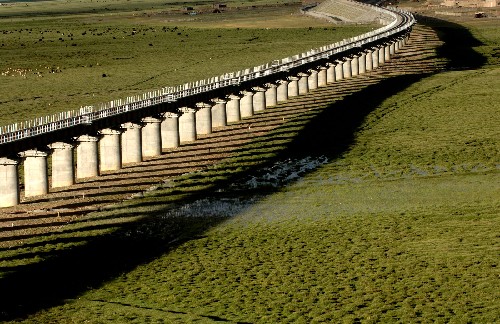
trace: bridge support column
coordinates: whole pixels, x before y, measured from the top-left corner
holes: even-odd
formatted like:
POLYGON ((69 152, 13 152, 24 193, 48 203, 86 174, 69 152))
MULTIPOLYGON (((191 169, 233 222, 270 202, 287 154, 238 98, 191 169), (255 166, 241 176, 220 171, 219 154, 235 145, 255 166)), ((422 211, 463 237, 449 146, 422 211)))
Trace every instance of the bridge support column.
POLYGON ((266 108, 276 106, 278 101, 277 96, 277 85, 273 83, 268 83, 264 86, 267 88, 265 94, 265 96, 266 108))
POLYGON ((323 87, 327 86, 327 67, 323 66, 322 66, 317 69, 319 69, 318 74, 318 87, 323 87))
POLYGON ((229 95, 228 97, 229 101, 227 102, 226 109, 227 122, 230 123, 234 122, 238 122, 241 120, 240 105, 240 97, 236 95, 229 95))
POLYGON ((217 99, 212 100, 214 104, 214 105, 211 109, 212 127, 214 128, 223 127, 227 126, 226 105, 227 101, 222 99, 217 98, 217 99))
POLYGON ((83 178, 95 177, 99 175, 98 168, 98 151, 97 144, 98 138, 93 136, 86 135, 82 135, 77 138, 77 162, 76 177, 80 179, 83 178))
POLYGON ((385 46, 383 46, 378 49, 378 62, 379 66, 383 65, 385 62, 385 46))
POLYGON ((309 91, 309 74, 305 73, 299 73, 298 75, 299 79, 298 84, 298 94, 300 95, 304 95, 308 93, 309 91))
POLYGON ((396 42, 395 41, 391 41, 390 45, 389 46, 389 51, 391 56, 393 56, 396 52, 395 46, 396 42))
POLYGON ((265 95, 266 89, 260 87, 256 87, 251 89, 254 91, 253 102, 253 109, 255 113, 257 112, 261 112, 265 111, 266 105, 266 99, 265 95))
POLYGON ((163 119, 160 126, 161 130, 161 137, 162 149, 167 149, 176 148, 180 146, 179 128, 179 121, 178 119, 179 115, 175 113, 169 112, 165 112, 163 115, 163 119))
POLYGON ((288 80, 280 80, 277 88, 277 101, 279 102, 283 102, 288 100, 288 92, 289 84, 288 80))
POLYGON ((75 176, 73 150, 73 145, 61 142, 56 142, 48 145, 52 152, 51 156, 52 160, 52 166, 51 187, 54 188, 70 186, 75 183, 75 176))
POLYGON ((390 61, 391 57, 390 52, 390 45, 388 44, 387 43, 384 47, 384 61, 386 62, 390 61))
POLYGON ((99 143, 99 159, 100 171, 111 171, 118 170, 122 168, 121 146, 121 131, 108 128, 98 131, 101 136, 99 143))
POLYGON ((25 197, 29 197, 47 194, 48 192, 47 155, 46 152, 35 150, 29 150, 22 152, 19 154, 24 160, 24 175, 25 193, 25 197))
POLYGON ((357 76, 359 73, 359 61, 358 56, 354 56, 351 61, 351 72, 352 76, 357 76))
POLYGON ((205 103, 200 102, 196 104, 197 110, 195 114, 196 122, 196 131, 197 135, 202 135, 200 134, 206 135, 212 133, 212 105, 205 103))
POLYGON ((351 60, 350 58, 346 58, 342 65, 343 65, 343 77, 347 79, 347 78, 351 78, 352 74, 351 65, 351 60))
POLYGON ((161 120, 157 118, 151 117, 146 117, 141 120, 144 126, 141 130, 142 143, 142 150, 141 148, 143 158, 147 157, 151 157, 160 156, 162 151, 161 134, 161 120))
POLYGON ((364 52, 362 52, 359 57, 358 60, 358 72, 359 74, 363 74, 366 73, 366 53, 364 52))
POLYGON ((341 61, 337 61, 337 63, 335 67, 335 77, 336 81, 341 80, 344 78, 343 66, 343 62, 341 61))
POLYGON ((365 65, 366 67, 366 71, 370 71, 373 70, 373 55, 372 57, 373 52, 372 50, 368 50, 366 54, 366 60, 365 65))
POLYGON ((395 40, 394 44, 395 50, 394 48, 395 53, 399 52, 400 48, 400 40, 399 38, 395 40))
POLYGON ((308 78, 308 87, 309 91, 317 89, 319 84, 319 72, 316 70, 310 69, 312 70, 308 70, 308 71, 310 74, 308 78))
POLYGON ((245 118, 253 116, 254 113, 253 100, 254 93, 250 91, 242 91, 240 92, 243 96, 240 102, 240 110, 241 118, 245 118))
POLYGON ((141 131, 142 125, 135 123, 128 122, 121 125, 124 130, 121 137, 122 159, 122 164, 129 163, 135 163, 142 162, 142 148, 141 131))
POLYGON ((378 48, 374 48, 372 54, 372 67, 373 69, 377 69, 379 66, 379 50, 378 48))
POLYGON ((288 85, 288 97, 294 97, 299 95, 299 87, 298 83, 299 79, 298 77, 290 76, 292 77, 288 77, 289 82, 288 85))
POLYGON ((327 82, 328 84, 333 83, 336 81, 336 76, 335 69, 336 65, 332 63, 327 63, 327 82))
POLYGON ((3 157, 0 160, 0 207, 9 207, 13 206, 18 205, 20 201, 19 186, 18 161, 3 157))
POLYGON ((183 114, 179 118, 179 134, 181 143, 194 141, 197 139, 196 132, 196 118, 195 116, 196 110, 188 107, 183 107, 178 110, 183 114))

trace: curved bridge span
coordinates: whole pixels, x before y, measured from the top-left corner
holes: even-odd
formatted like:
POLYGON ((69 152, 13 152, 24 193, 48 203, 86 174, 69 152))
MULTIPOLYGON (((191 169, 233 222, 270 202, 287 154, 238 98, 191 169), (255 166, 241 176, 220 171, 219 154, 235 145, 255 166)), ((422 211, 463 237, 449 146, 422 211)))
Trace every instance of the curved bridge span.
MULTIPOLYGON (((405 45, 415 21, 411 14, 395 9, 378 7, 344 0, 350 9, 373 13, 385 26, 365 34, 252 68, 174 87, 167 87, 138 96, 115 100, 96 107, 89 106, 75 110, 0 128, 0 207, 14 206, 20 203, 20 195, 18 169, 19 157, 24 159, 24 197, 43 195, 49 192, 47 157, 52 154, 52 174, 50 186, 54 188, 74 185, 75 179, 99 176, 99 171, 109 171, 121 169, 123 164, 140 162, 145 158, 161 155, 162 149, 177 147, 183 143, 196 140, 197 135, 210 134, 213 128, 222 127, 294 97, 344 78, 348 78, 371 71, 388 60, 405 45), (76 162, 73 154, 76 147, 76 162)), ((333 15, 328 4, 333 0, 328 0, 317 7, 308 9, 313 16, 330 19, 333 15)))

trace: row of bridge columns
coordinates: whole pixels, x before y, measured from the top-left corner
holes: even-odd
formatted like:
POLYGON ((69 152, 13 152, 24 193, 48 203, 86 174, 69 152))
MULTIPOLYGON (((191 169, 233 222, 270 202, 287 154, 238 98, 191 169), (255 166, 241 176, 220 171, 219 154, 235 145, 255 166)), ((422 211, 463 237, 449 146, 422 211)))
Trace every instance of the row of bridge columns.
MULTIPOLYGON (((206 102, 197 103, 192 107, 180 107, 177 112, 166 112, 156 116, 147 117, 135 122, 127 122, 118 127, 101 129, 95 134, 82 135, 69 142, 58 142, 48 145, 49 151, 35 149, 24 151, 17 155, 24 160, 24 197, 30 197, 49 193, 48 158, 50 153, 52 171, 50 185, 53 189, 73 185, 76 179, 95 177, 102 172, 118 170, 125 164, 141 162, 145 159, 161 155, 163 150, 179 147, 181 143, 195 141, 198 136, 212 133, 213 129, 237 122, 294 97, 305 94, 317 88, 373 70, 388 61, 407 42, 407 36, 400 39, 324 65, 259 87, 255 87, 206 102), (74 152, 76 146, 76 162, 74 152)), ((0 207, 14 206, 20 203, 18 167, 19 160, 4 157, 0 159, 0 207)))

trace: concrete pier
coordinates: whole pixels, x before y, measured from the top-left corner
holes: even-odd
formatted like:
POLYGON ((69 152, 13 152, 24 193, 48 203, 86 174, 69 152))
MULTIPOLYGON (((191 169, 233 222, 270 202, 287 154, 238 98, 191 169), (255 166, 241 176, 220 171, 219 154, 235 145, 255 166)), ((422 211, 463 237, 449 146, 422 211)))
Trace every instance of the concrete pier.
POLYGON ((227 100, 225 100, 217 98, 218 99, 211 100, 214 104, 211 109, 212 127, 215 128, 228 126, 227 125, 226 106, 227 100))
POLYGON ((359 73, 359 61, 358 56, 354 56, 351 61, 351 70, 352 76, 357 76, 359 73))
POLYGON ((121 131, 108 128, 98 131, 101 136, 99 143, 99 167, 100 171, 109 171, 118 170, 122 168, 121 147, 121 131))
POLYGON ((19 192, 19 182, 18 165, 18 161, 3 157, 0 160, 0 207, 9 207, 13 206, 18 205, 20 201, 19 192))
POLYGON ((279 102, 283 102, 288 100, 288 84, 289 84, 288 80, 280 80, 279 82, 278 80, 277 95, 277 101, 279 102))
POLYGON ((325 66, 320 66, 322 67, 318 67, 318 87, 323 87, 327 86, 328 81, 327 80, 327 67, 325 66))
POLYGON ((195 115, 196 121, 196 131, 197 135, 206 135, 212 133, 212 105, 205 103, 200 102, 196 104, 196 111, 195 115))
POLYGON ((337 63, 335 67, 335 79, 336 81, 341 80, 344 78, 343 66, 343 62, 341 61, 337 61, 337 63))
POLYGON ((333 83, 336 81, 336 76, 335 69, 336 65, 333 63, 327 63, 327 82, 328 84, 333 83))
POLYGON ((366 73, 366 52, 362 52, 359 57, 358 60, 358 72, 359 74, 363 74, 366 73))
POLYGON ((378 50, 378 62, 379 66, 383 65, 385 62, 385 46, 381 46, 378 50))
POLYGON ((167 149, 176 148, 180 146, 179 125, 178 114, 170 112, 163 113, 163 119, 160 127, 161 129, 161 137, 162 149, 167 149))
POLYGON ((241 118, 245 118, 253 116, 254 114, 253 99, 254 93, 250 91, 242 91, 240 92, 243 96, 240 101, 240 110, 241 118))
POLYGON ((183 107, 178 110, 182 113, 179 118, 179 134, 181 143, 194 141, 197 139, 196 132, 196 118, 195 116, 196 110, 188 107, 183 107))
POLYGON ((142 162, 142 140, 141 131, 142 125, 135 123, 129 122, 121 125, 121 128, 124 129, 121 137, 122 159, 122 164, 129 163, 135 163, 142 162))
POLYGON ((227 122, 230 123, 234 122, 238 122, 241 120, 240 105, 240 96, 234 95, 229 95, 228 97, 228 101, 226 105, 226 110, 227 122))
POLYGON ((27 150, 19 154, 24 160, 24 177, 25 193, 25 197, 29 197, 47 194, 48 193, 47 154, 46 152, 35 150, 27 150))
POLYGON ((265 84, 266 89, 265 96, 266 108, 276 106, 278 101, 277 96, 277 85, 273 83, 269 83, 265 84))
POLYGON ((51 156, 52 164, 51 187, 54 188, 70 186, 75 183, 75 169, 74 164, 73 145, 66 143, 60 142, 56 142, 48 145, 52 152, 51 156))
POLYGON ((317 70, 311 69, 312 70, 308 70, 309 75, 308 80, 308 85, 309 91, 317 89, 319 85, 319 73, 317 70))
POLYGON ((386 44, 384 47, 384 58, 385 62, 386 62, 390 61, 391 57, 390 52, 390 44, 386 44))
POLYGON ((346 78, 351 78, 352 74, 351 65, 351 59, 349 58, 345 58, 345 60, 343 63, 343 78, 348 79, 346 78))
POLYGON ((372 54, 372 69, 375 69, 379 67, 379 48, 374 48, 372 54))
POLYGON ((366 54, 366 70, 367 72, 373 70, 373 58, 372 56, 373 52, 372 50, 368 50, 366 54))
POLYGON ((160 156, 162 151, 161 134, 161 119, 156 118, 152 117, 146 117, 141 120, 143 126, 141 130, 142 144, 142 150, 141 148, 143 158, 150 157, 160 156))
POLYGON ((98 164, 98 144, 97 146, 98 139, 97 137, 86 135, 82 135, 75 140, 78 142, 77 147, 76 175, 77 179, 95 177, 99 175, 98 164))
POLYGON ((396 52, 395 46, 396 42, 395 41, 391 41, 391 43, 389 45, 389 51, 391 56, 393 56, 396 52))
POLYGON ((289 82, 288 85, 288 98, 298 96, 299 94, 299 87, 298 83, 299 79, 298 77, 290 76, 292 77, 288 77, 289 82))
POLYGON ((298 75, 299 79, 298 84, 298 91, 299 95, 304 95, 308 93, 309 91, 309 74, 305 73, 299 73, 298 75))
POLYGON ((265 111, 266 105, 266 95, 265 97, 266 90, 265 88, 257 87, 251 89, 254 91, 253 100, 253 109, 255 113, 265 111))
POLYGON ((399 38, 395 40, 394 43, 394 51, 395 53, 399 52, 400 48, 400 40, 399 38))

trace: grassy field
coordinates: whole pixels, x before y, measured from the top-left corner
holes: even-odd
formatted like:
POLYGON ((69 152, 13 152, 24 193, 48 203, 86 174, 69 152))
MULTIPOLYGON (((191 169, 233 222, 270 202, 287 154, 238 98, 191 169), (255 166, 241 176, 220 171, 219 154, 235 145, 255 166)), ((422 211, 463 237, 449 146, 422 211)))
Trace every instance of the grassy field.
POLYGON ((466 30, 455 24, 418 19, 430 25, 447 44, 423 60, 437 66, 446 58, 449 68, 441 73, 392 76, 340 101, 317 105, 264 136, 257 137, 239 150, 239 154, 204 171, 188 174, 166 183, 163 188, 109 210, 89 215, 54 235, 28 240, 21 247, 0 249, 0 290, 9 294, 0 296, 0 317, 12 318, 11 314, 26 315, 25 323, 104 323, 108 322, 157 323, 215 322, 254 323, 384 322, 499 323, 500 189, 500 73, 497 53, 500 43, 497 22, 469 23, 466 30))
MULTIPOLYGON (((298 53, 368 31, 374 26, 355 26, 333 27, 327 23, 299 14, 299 4, 293 2, 288 6, 264 6, 253 8, 248 5, 239 10, 230 7, 236 3, 228 3, 230 10, 220 14, 204 13, 194 17, 175 12, 158 10, 159 2, 152 2, 153 9, 133 11, 134 6, 141 2, 112 1, 101 5, 125 6, 120 12, 95 14, 81 13, 54 18, 34 14, 44 8, 49 11, 52 6, 71 13, 84 4, 92 6, 93 2, 86 1, 82 4, 57 1, 30 2, 28 8, 34 6, 33 16, 23 12, 21 5, 1 7, 5 19, 0 16, 0 57, 0 124, 2 125, 126 97, 166 86, 173 86, 247 68, 298 53), (24 14, 23 18, 15 18, 17 12, 24 14)), ((181 5, 177 3, 167 3, 180 9, 181 5)))

